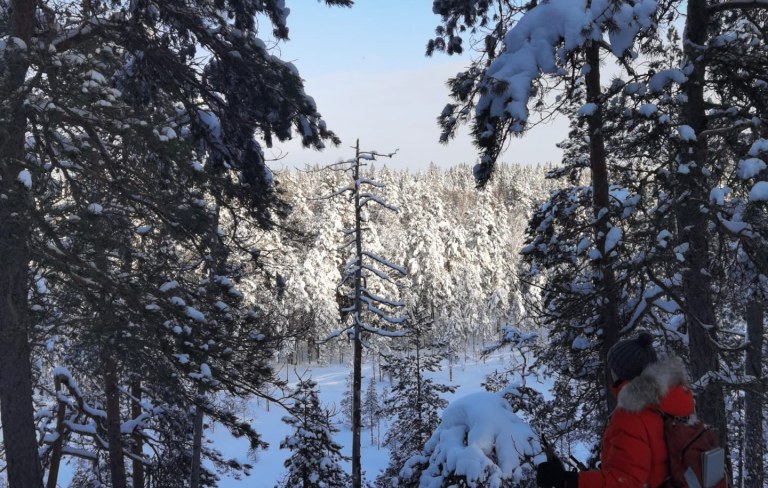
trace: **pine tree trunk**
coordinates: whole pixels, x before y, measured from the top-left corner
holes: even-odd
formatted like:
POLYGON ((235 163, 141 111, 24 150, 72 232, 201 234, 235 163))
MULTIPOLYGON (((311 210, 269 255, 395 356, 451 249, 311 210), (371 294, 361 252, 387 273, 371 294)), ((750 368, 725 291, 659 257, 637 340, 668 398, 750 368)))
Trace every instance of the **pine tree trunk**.
POLYGON ((370 430, 370 444, 372 447, 375 443, 375 439, 374 430, 375 424, 374 413, 372 412, 371 411, 369 424, 370 430))
POLYGON ((748 304, 746 316, 748 345, 746 355, 745 374, 756 378, 755 387, 745 392, 745 433, 743 442, 745 454, 745 462, 743 488, 761 488, 765 486, 764 458, 766 447, 764 440, 764 420, 762 399, 765 393, 762 374, 762 352, 764 340, 764 306, 758 299, 754 299, 748 304))
MULTIPOLYGON (((198 406, 196 409, 193 428, 193 443, 191 473, 191 479, 190 488, 199 488, 200 484, 200 478, 202 446, 202 438, 204 422, 204 414, 203 409, 198 406)), ((198 390, 198 394, 202 398, 202 387, 198 390)), ((199 401, 204 400, 200 398, 199 401)))
MULTIPOLYGON (((7 477, 10 488, 42 488, 42 474, 38 456, 32 399, 31 350, 29 339, 30 320, 27 301, 29 266, 29 207, 31 203, 26 190, 16 179, 22 167, 26 126, 22 92, 18 89, 23 85, 29 64, 17 51, 9 49, 0 70, 0 157, 0 194, 4 195, 0 209, 0 412, 7 477)), ((31 0, 10 0, 9 35, 21 39, 29 45, 34 29, 35 2, 31 0)))
POLYGON ((381 354, 379 351, 378 369, 379 373, 378 375, 379 377, 379 382, 383 381, 383 371, 381 354))
POLYGON ((610 256, 605 255, 606 236, 610 228, 608 208, 610 208, 609 182, 603 125, 601 101, 602 91, 600 83, 600 46, 596 43, 591 43, 586 49, 586 60, 589 70, 585 77, 588 103, 595 103, 597 108, 588 119, 589 143, 593 199, 593 213, 595 217, 594 235, 596 245, 601 254, 601 258, 595 262, 602 279, 599 292, 602 301, 601 314, 603 335, 601 354, 604 366, 603 376, 606 404, 606 413, 613 411, 617 401, 610 392, 612 380, 607 364, 607 353, 618 340, 619 324, 616 280, 610 256))
MULTIPOLYGON (((701 202, 708 202, 709 194, 705 194, 706 178, 702 170, 707 161, 706 137, 700 136, 694 141, 689 141, 681 147, 681 162, 689 165, 690 172, 686 174, 677 173, 681 186, 679 195, 686 193, 677 213, 679 243, 688 243, 689 247, 686 257, 686 268, 683 273, 683 294, 689 343, 691 373, 695 381, 707 374, 718 371, 719 354, 715 344, 717 337, 717 321, 714 311, 709 273, 710 263, 707 228, 709 219, 700 211, 701 202)), ((705 96, 704 92, 705 70, 704 58, 698 46, 706 46, 708 37, 707 0, 688 0, 684 44, 686 61, 692 69, 687 81, 683 86, 687 99, 684 109, 684 122, 699 135, 706 129, 705 96)), ((709 382, 707 386, 697 397, 697 411, 703 420, 717 429, 723 446, 727 446, 727 429, 723 391, 716 382, 709 382)))
MULTIPOLYGON (((141 384, 139 380, 133 380, 131 387, 131 394, 134 398, 131 407, 131 417, 136 420, 141 414, 141 384)), ((145 488, 144 464, 134 459, 132 462, 132 480, 133 484, 132 488, 145 488)), ((143 438, 138 432, 134 432, 133 437, 133 442, 132 451, 135 456, 139 457, 143 457, 143 438)))
POLYGON ((105 369, 104 380, 106 403, 107 425, 107 434, 109 458, 109 464, 112 484, 112 488, 127 488, 127 480, 121 435, 121 421, 117 361, 110 354, 108 350, 103 353, 105 369))
POLYGON ((355 274, 355 306, 353 346, 354 350, 353 362, 352 425, 353 442, 352 449, 352 488, 362 488, 361 451, 361 414, 362 354, 361 331, 360 323, 362 311, 361 295, 362 291, 362 233, 359 182, 360 148, 358 139, 356 147, 356 161, 354 169, 355 189, 354 195, 355 213, 355 232, 357 264, 357 270, 355 274))
MULTIPOLYGON (((57 484, 60 465, 62 457, 62 452, 65 415, 66 413, 66 405, 63 401, 59 401, 58 404, 56 418, 57 418, 56 429, 58 436, 52 447, 50 462, 50 466, 48 470, 48 476, 46 484, 46 488, 56 488, 57 484)), ((57 394, 61 389, 61 382, 57 377, 55 380, 55 387, 57 394)))

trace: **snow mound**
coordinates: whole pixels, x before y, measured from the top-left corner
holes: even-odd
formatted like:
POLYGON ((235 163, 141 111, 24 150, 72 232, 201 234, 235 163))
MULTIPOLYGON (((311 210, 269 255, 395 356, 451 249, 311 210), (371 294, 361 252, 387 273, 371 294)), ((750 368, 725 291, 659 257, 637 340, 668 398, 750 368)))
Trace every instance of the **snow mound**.
POLYGON ((458 399, 451 403, 443 413, 441 423, 426 444, 423 456, 414 456, 406 464, 401 473, 401 478, 410 479, 419 465, 425 466, 419 480, 421 488, 439 488, 448 479, 465 478, 469 487, 479 487, 500 488, 505 481, 520 482, 529 470, 537 463, 546 460, 534 431, 513 412, 508 402, 497 393, 479 392, 458 399))

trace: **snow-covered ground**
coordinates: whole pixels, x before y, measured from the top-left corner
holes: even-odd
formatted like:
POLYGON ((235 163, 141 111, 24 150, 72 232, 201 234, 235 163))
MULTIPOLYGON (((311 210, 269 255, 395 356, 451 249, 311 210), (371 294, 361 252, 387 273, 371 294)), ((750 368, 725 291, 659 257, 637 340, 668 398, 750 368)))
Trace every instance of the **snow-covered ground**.
MULTIPOLYGON (((253 465, 251 476, 239 479, 223 476, 219 483, 219 488, 273 488, 284 472, 283 463, 291 452, 279 448, 280 443, 290 431, 290 427, 281 421, 286 412, 282 407, 273 403, 268 408, 263 400, 254 399, 247 403, 246 415, 270 447, 253 455, 248 453, 248 445, 246 441, 232 437, 227 430, 218 425, 206 433, 206 440, 213 443, 227 458, 235 458, 253 465)), ((452 382, 445 362, 442 370, 431 375, 436 382, 457 386, 456 392, 445 396, 449 401, 483 390, 481 384, 489 373, 507 368, 511 360, 511 354, 507 350, 488 356, 485 360, 477 359, 460 360, 453 365, 452 382)), ((314 365, 292 366, 287 375, 291 387, 295 386, 297 373, 305 378, 312 377, 318 385, 322 404, 340 410, 339 406, 344 393, 351 368, 346 364, 334 364, 323 366, 314 365)), ((362 466, 367 479, 372 481, 388 464, 389 456, 386 448, 371 445, 370 430, 365 430, 362 435, 362 466)), ((344 447, 343 454, 351 456, 351 431, 342 424, 340 414, 336 421, 340 430, 335 440, 344 447)), ((61 486, 67 486, 74 471, 73 461, 69 458, 62 468, 60 479, 61 486)), ((386 377, 376 385, 380 394, 391 385, 386 377)), ((363 370, 365 389, 371 370, 371 364, 365 364, 363 370)), ((388 425, 385 420, 381 424, 380 439, 383 440, 388 425)), ((344 469, 351 473, 351 467, 348 462, 344 469)), ((284 365, 280 376, 287 377, 284 365)))
MULTIPOLYGON (((262 488, 273 487, 283 474, 283 462, 290 455, 289 451, 279 449, 280 442, 289 432, 289 427, 280 420, 285 414, 284 409, 273 404, 267 412, 264 401, 258 402, 254 400, 248 404, 248 414, 257 430, 270 445, 269 450, 257 452, 256 461, 248 460, 254 467, 250 477, 239 480, 231 478, 222 478, 219 487, 224 488, 262 488)), ((482 390, 481 384, 489 372, 506 367, 510 359, 510 353, 502 352, 486 359, 454 364, 453 371, 453 382, 449 381, 449 375, 447 367, 434 375, 436 381, 457 386, 457 392, 446 397, 449 401, 482 390)), ((311 376, 319 385, 321 401, 325 404, 338 406, 343 396, 350 369, 347 365, 334 364, 322 367, 315 365, 296 368, 301 377, 311 376)), ((366 430, 362 436, 362 465, 367 479, 373 480, 388 463, 388 453, 385 447, 378 448, 370 443, 370 431, 366 430)), ((247 442, 233 438, 222 427, 208 433, 208 437, 225 455, 247 460, 247 442)), ((340 431, 335 439, 343 446, 345 455, 351 455, 351 431, 339 424, 340 431)), ((377 384, 380 392, 389 384, 386 378, 377 384)), ((293 387, 296 376, 292 369, 288 374, 293 387)), ((367 379, 370 372, 370 365, 365 365, 363 374, 367 379)), ((381 438, 383 439, 387 426, 385 422, 381 424, 381 438)), ((347 471, 351 471, 351 466, 346 466, 347 471)), ((286 374, 284 369, 282 375, 286 374)))

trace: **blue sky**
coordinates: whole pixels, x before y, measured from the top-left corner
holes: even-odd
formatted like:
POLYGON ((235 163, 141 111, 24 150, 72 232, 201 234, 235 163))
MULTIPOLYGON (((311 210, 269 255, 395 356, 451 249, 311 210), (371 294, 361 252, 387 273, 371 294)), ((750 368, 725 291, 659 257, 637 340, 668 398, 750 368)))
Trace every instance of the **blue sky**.
MULTIPOLYGON (((441 19, 432 13, 430 0, 357 0, 352 8, 330 8, 316 0, 286 1, 291 11, 288 21, 291 40, 278 46, 280 58, 294 62, 305 81, 307 92, 314 97, 329 127, 342 138, 342 146, 318 152, 302 149, 299 144, 290 143, 266 150, 267 158, 281 160, 270 163, 274 167, 302 167, 308 164, 325 164, 352 157, 355 138, 360 138, 362 148, 387 152, 399 149, 397 156, 386 164, 392 167, 426 168, 432 162, 446 168, 463 162, 473 164, 477 161, 477 151, 472 145, 466 129, 447 147, 438 143, 439 130, 435 119, 449 99, 445 81, 469 64, 467 55, 460 57, 437 54, 431 58, 424 56, 425 45, 441 19)), ((554 144, 566 136, 565 121, 561 121, 533 130, 526 138, 513 141, 503 160, 516 163, 558 162, 561 154, 554 144)))

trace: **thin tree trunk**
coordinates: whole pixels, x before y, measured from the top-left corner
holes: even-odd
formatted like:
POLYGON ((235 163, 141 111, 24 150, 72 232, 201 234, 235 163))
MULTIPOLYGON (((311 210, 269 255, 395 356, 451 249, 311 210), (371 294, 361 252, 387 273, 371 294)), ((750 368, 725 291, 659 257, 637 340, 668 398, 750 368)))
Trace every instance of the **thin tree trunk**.
MULTIPOLYGON (((699 46, 707 45, 709 20, 706 0, 688 0, 684 42, 684 50, 686 61, 692 70, 683 86, 687 99, 683 113, 685 122, 700 137, 681 146, 681 162, 688 165, 689 174, 677 173, 682 187, 680 191, 688 194, 682 199, 677 215, 679 242, 689 244, 683 276, 683 293, 690 353, 691 371, 694 381, 710 373, 718 371, 717 326, 711 291, 709 247, 708 242, 708 217, 701 213, 699 206, 709 198, 704 192, 706 177, 702 171, 707 161, 706 138, 700 135, 706 128, 705 97, 704 91, 706 66, 699 46)), ((719 431, 721 444, 727 447, 727 428, 723 390, 718 383, 713 380, 697 395, 697 411, 701 418, 719 431)))
MULTIPOLYGON (((192 455, 191 478, 190 488, 199 488, 200 482, 201 457, 202 451, 202 438, 204 422, 204 414, 203 409, 198 406, 196 409, 193 428, 193 448, 192 455)), ((199 388, 197 396, 202 397, 203 393, 202 388, 199 388)), ((204 399, 199 398, 199 402, 204 399)))
POLYGON ((375 428, 375 418, 374 420, 375 413, 371 411, 369 424, 370 430, 370 443, 372 447, 375 443, 374 426, 375 428))
POLYGON ((112 484, 112 488, 127 488, 127 479, 121 435, 121 421, 117 363, 116 359, 107 351, 104 355, 105 372, 104 377, 105 394, 106 398, 107 428, 107 437, 109 448, 109 464, 112 484))
POLYGON ((362 358, 361 328, 360 323, 362 311, 361 301, 362 285, 362 235, 359 181, 360 155, 359 139, 356 145, 356 159, 353 176, 355 181, 354 203, 355 207, 355 239, 357 262, 357 269, 355 273, 355 305, 354 322, 353 355, 352 430, 353 437, 352 454, 352 488, 362 488, 361 451, 361 408, 362 358))
POLYGON ((383 370, 381 354, 379 351, 378 367, 379 375, 379 380, 380 382, 383 381, 383 370))
POLYGON ((603 376, 606 404, 606 413, 611 412, 617 403, 610 391, 612 381, 607 364, 607 353, 618 340, 619 327, 618 304, 615 273, 611 264, 612 260, 606 253, 606 237, 610 228, 609 213, 610 204, 609 179, 606 155, 601 102, 602 92, 600 81, 600 46, 596 43, 591 43, 586 49, 586 60, 589 70, 585 76, 587 101, 595 104, 596 110, 588 119, 589 143, 593 199, 593 212, 595 219, 594 233, 596 245, 602 256, 595 263, 601 276, 601 288, 599 292, 602 300, 601 315, 603 329, 601 354, 604 366, 603 376))
MULTIPOLYGON (((131 416, 134 420, 142 414, 140 403, 141 399, 141 384, 139 380, 134 380, 131 385, 131 394, 134 398, 131 407, 131 416)), ((132 462, 132 474, 133 488, 145 488, 145 483, 144 464, 135 459, 132 462)), ((138 433, 134 431, 133 438, 133 442, 132 451, 135 456, 139 458, 143 458, 143 437, 138 433)))
MULTIPOLYGON (((66 410, 66 405, 63 401, 59 401, 58 404, 56 418, 56 431, 58 436, 52 447, 50 466, 48 470, 48 476, 46 484, 46 488, 56 488, 57 484, 60 465, 62 457, 62 449, 64 433, 64 425, 66 410)), ((55 388, 58 394, 61 389, 61 382, 57 377, 55 380, 55 388)))
POLYGON ((419 331, 417 330, 415 335, 416 339, 415 347, 416 357, 416 390, 416 403, 418 410, 418 431, 419 433, 423 432, 422 397, 422 380, 420 366, 420 348, 419 331))
MULTIPOLYGON (((26 124, 22 88, 29 66, 28 62, 19 51, 8 48, 4 64, 0 68, 0 98, 2 105, 0 109, 0 140, 0 192, 4 197, 0 206, 0 410, 7 477, 10 488, 42 488, 42 475, 37 449, 30 362, 31 350, 28 337, 30 325, 27 297, 29 266, 29 229, 31 200, 26 189, 16 179, 23 165, 26 124)), ((9 36, 21 39, 30 45, 35 23, 35 2, 31 0, 10 0, 9 36)))
POLYGON ((755 298, 748 304, 746 316, 748 345, 746 355, 745 374, 756 378, 754 389, 750 389, 745 392, 745 432, 743 443, 745 454, 745 463, 743 488, 763 488, 765 484, 764 459, 766 448, 764 440, 764 420, 762 399, 765 393, 762 371, 762 352, 764 340, 764 310, 763 303, 755 298))

